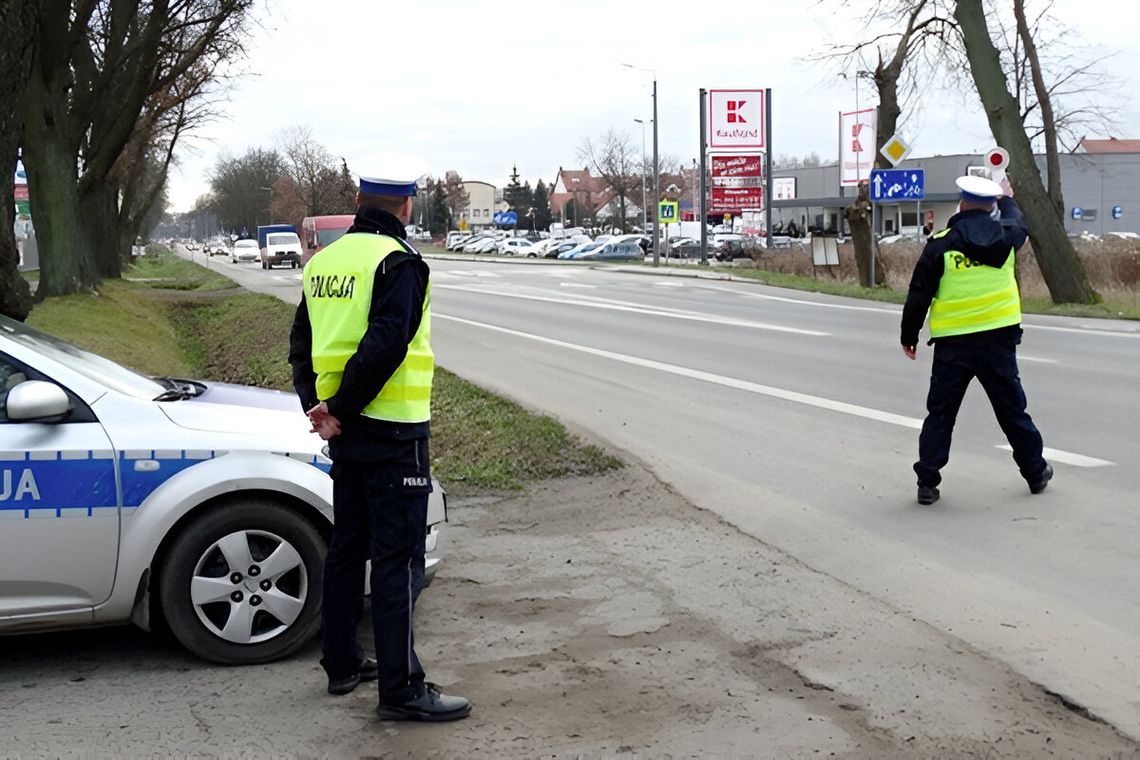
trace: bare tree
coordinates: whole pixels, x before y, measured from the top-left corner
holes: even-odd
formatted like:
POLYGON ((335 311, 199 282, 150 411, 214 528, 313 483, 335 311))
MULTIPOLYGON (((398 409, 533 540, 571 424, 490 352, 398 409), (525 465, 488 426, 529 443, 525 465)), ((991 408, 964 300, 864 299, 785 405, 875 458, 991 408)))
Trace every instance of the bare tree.
MULTIPOLYGON (((834 46, 818 58, 839 58, 844 64, 844 77, 849 72, 857 77, 870 75, 875 85, 879 101, 874 149, 876 168, 885 168, 890 165, 878 150, 897 130, 903 106, 916 97, 923 79, 918 72, 927 70, 915 64, 918 57, 930 55, 930 49, 947 50, 946 42, 953 25, 937 0, 880 0, 872 5, 864 31, 870 38, 853 44, 834 46), (876 62, 869 72, 861 68, 868 54, 873 55, 876 62), (888 30, 877 34, 870 33, 871 25, 889 23, 888 30)), ((872 286, 870 265, 873 249, 871 222, 871 206, 861 190, 855 201, 843 212, 851 230, 860 282, 865 286, 872 286)), ((876 267, 875 285, 884 282, 883 267, 876 267)))
POLYGON ((341 188, 340 168, 323 144, 315 139, 310 127, 296 126, 282 130, 278 138, 278 147, 283 159, 286 176, 293 186, 287 193, 299 203, 300 212, 298 223, 303 216, 351 213, 352 205, 346 205, 341 188))
POLYGON ((37 18, 34 7, 35 0, 5 0, 0 6, 0 103, 6 104, 0 110, 0 313, 23 322, 32 308, 31 288, 19 272, 19 253, 14 233, 14 177, 22 131, 20 119, 10 104, 20 102, 30 70, 32 49, 30 42, 36 35, 37 18))
POLYGON ((1025 0, 1012 0, 1014 27, 1000 29, 1003 46, 1000 53, 1031 144, 1041 147, 1046 157, 1046 187, 1058 215, 1063 217, 1065 208, 1061 186, 1060 152, 1074 150, 1079 140, 1087 134, 1108 134, 1117 120, 1112 110, 1101 103, 1111 101, 1115 81, 1103 69, 1102 64, 1116 53, 1096 54, 1081 48, 1071 29, 1051 34, 1057 23, 1051 16, 1052 0, 1045 2, 1039 12, 1027 6, 1025 0))
POLYGON ((1036 163, 1029 137, 1026 133, 1017 101, 1010 92, 997 48, 994 46, 981 0, 957 0, 955 15, 960 28, 971 73, 997 143, 1010 153, 1009 175, 1028 223, 1030 238, 1043 276, 1055 302, 1095 303, 1101 300, 1090 284, 1051 198, 1046 190, 1036 163))
POLYGON ((451 220, 453 221, 461 218, 462 212, 467 208, 470 201, 470 197, 463 184, 462 177, 454 170, 448 170, 445 174, 443 185, 451 220))
POLYGON ((628 231, 627 200, 630 196, 640 193, 642 179, 640 150, 635 150, 632 139, 627 133, 617 131, 611 128, 596 142, 587 137, 583 138, 578 150, 578 158, 599 176, 605 180, 613 194, 613 199, 616 204, 616 216, 623 232, 628 231))

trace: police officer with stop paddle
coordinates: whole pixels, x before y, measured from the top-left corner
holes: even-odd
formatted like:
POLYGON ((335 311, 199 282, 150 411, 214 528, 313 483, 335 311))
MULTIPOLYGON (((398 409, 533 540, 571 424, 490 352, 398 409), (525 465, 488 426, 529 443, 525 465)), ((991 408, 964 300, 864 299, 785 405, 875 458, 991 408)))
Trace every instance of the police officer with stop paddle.
POLYGON ((1016 348, 1022 339, 1020 299, 1015 273, 1016 252, 1027 239, 1026 223, 1006 181, 1003 186, 982 176, 964 176, 955 180, 960 192, 959 212, 950 219, 947 228, 932 235, 915 266, 902 316, 900 345, 907 358, 915 359, 920 331, 929 309, 931 342, 934 346, 933 366, 927 402, 928 414, 923 423, 919 440, 919 460, 913 465, 917 478, 917 501, 928 506, 940 498, 941 469, 948 463, 953 427, 968 385, 976 377, 987 394, 996 417, 1013 450, 1013 457, 1032 494, 1044 492, 1054 473, 1043 457, 1043 439, 1029 414, 1017 367, 1016 348))

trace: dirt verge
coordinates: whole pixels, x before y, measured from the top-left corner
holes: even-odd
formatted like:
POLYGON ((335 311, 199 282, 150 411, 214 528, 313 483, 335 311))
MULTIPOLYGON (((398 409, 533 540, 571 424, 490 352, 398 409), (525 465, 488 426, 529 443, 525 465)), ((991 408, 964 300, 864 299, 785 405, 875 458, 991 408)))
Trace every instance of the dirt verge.
POLYGON ((430 678, 476 703, 469 720, 438 726, 379 723, 374 718, 375 693, 365 686, 343 699, 326 696, 314 646, 290 661, 257 667, 223 668, 202 664, 170 644, 130 629, 8 639, 0 650, 0 722, 4 754, 21 756, 238 755, 326 757, 367 756, 431 758, 699 757, 768 758, 827 757, 1140 757, 1137 747, 1108 726, 1081 716, 1038 687, 955 640, 783 555, 687 503, 636 464, 606 475, 548 481, 516 496, 452 500, 442 572, 420 602, 416 638, 430 678))

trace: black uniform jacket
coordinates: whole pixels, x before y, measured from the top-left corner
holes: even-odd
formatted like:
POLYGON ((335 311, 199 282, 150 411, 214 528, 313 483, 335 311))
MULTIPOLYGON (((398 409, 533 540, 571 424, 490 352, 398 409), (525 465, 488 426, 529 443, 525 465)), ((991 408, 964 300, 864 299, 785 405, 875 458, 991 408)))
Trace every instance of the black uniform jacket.
MULTIPOLYGON (((430 422, 402 423, 377 420, 362 416, 361 412, 377 395, 406 357, 408 347, 420 326, 429 273, 428 266, 407 242, 404 225, 394 216, 383 211, 365 208, 358 211, 348 231, 387 235, 401 240, 407 250, 387 255, 375 276, 368 326, 355 354, 347 362, 339 389, 327 402, 329 413, 340 422, 342 433, 329 441, 330 454, 334 460, 379 461, 390 458, 392 450, 407 441, 429 438, 430 422)), ((312 362, 312 330, 303 292, 291 329, 289 359, 292 369, 294 387, 305 411, 319 404, 315 385, 316 377, 312 362)))
MULTIPOLYGON (((1011 251, 1019 249, 1026 240, 1027 230, 1022 213, 1012 197, 1003 197, 998 204, 1001 215, 1000 221, 992 219, 985 210, 971 210, 958 213, 948 221, 948 234, 928 241, 914 269, 901 321, 901 346, 915 346, 932 300, 937 292, 944 269, 944 254, 951 250, 963 253, 974 263, 999 268, 1004 265, 1011 251)), ((1019 341, 1021 333, 1019 324, 982 332, 936 339, 940 342, 995 339, 1019 341)))

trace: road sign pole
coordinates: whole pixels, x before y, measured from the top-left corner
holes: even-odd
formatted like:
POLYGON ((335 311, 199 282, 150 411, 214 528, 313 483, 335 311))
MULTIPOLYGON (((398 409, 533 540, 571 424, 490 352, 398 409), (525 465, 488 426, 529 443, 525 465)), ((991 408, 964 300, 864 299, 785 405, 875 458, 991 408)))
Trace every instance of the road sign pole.
POLYGON ((707 163, 707 92, 703 87, 699 91, 700 104, 699 108, 700 118, 700 146, 698 154, 700 163, 699 189, 700 193, 698 222, 700 222, 700 264, 708 266, 707 213, 707 189, 706 185, 707 163))
POLYGON ((771 109, 772 101, 770 88, 765 88, 765 137, 764 141, 765 153, 765 195, 764 199, 766 240, 768 249, 772 247, 772 213, 773 191, 772 166, 772 120, 771 109))

